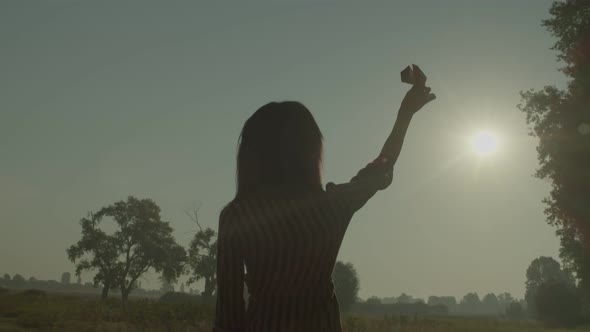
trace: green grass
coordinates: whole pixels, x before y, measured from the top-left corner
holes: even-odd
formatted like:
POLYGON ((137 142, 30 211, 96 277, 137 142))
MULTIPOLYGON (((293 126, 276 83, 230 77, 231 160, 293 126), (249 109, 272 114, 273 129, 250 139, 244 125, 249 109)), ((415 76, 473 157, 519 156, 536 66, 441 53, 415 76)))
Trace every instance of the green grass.
POLYGON ((103 302, 96 298, 71 295, 55 295, 11 293, 0 295, 0 331, 18 331, 22 330, 43 331, 119 331, 123 332, 128 331, 210 331, 214 311, 212 307, 193 303, 179 304, 166 304, 151 300, 132 300, 129 306, 129 312, 125 313, 120 301, 116 299, 110 299, 103 302))
POLYGON ((590 331, 590 328, 566 329, 548 329, 535 322, 527 321, 520 321, 486 318, 467 318, 451 316, 443 317, 415 317, 401 316, 373 317, 354 315, 348 315, 342 318, 345 331, 350 332, 389 332, 393 331, 414 332, 553 332, 590 331))
MULTIPOLYGON (((118 299, 110 299, 104 302, 97 298, 71 295, 44 294, 43 292, 28 292, 28 294, 10 292, 0 295, 0 332, 17 331, 110 332, 124 332, 139 331, 146 332, 165 331, 192 332, 211 331, 214 310, 212 306, 191 303, 177 304, 166 304, 151 300, 131 300, 128 314, 125 313, 118 299)), ((557 332, 586 331, 590 332, 590 328, 581 328, 573 330, 561 329, 549 330, 534 322, 479 318, 407 316, 390 315, 378 317, 348 314, 342 316, 342 324, 345 332, 518 332, 557 332)))

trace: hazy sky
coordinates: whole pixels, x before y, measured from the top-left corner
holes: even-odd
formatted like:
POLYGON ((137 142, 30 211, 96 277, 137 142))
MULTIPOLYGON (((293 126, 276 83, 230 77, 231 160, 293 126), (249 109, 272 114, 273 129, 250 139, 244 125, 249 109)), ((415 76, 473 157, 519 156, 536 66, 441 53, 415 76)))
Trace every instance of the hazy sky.
MULTIPOLYGON (((242 124, 260 105, 273 100, 299 100, 311 109, 325 136, 325 181, 345 182, 378 153, 393 124, 398 106, 408 86, 399 81, 399 71, 412 62, 422 66, 438 99, 414 117, 390 188, 377 194, 352 220, 338 258, 355 264, 361 279, 360 296, 392 296, 405 292, 419 297, 508 291, 519 297, 523 295, 526 266, 540 255, 558 256, 558 240, 544 220, 542 199, 548 194, 549 185, 531 177, 537 165, 534 139, 528 136, 523 114, 517 108, 520 90, 564 83, 551 46, 554 40, 539 24, 548 16, 549 0, 459 1, 323 1, 275 1, 252 3, 221 1, 1 1, 0 6, 0 238, 0 272, 56 280, 63 271, 74 271, 64 250, 80 238, 79 218, 128 195, 153 199, 161 206, 164 219, 170 221, 180 244, 187 245, 196 228, 183 211, 200 204, 203 225, 217 228, 219 210, 234 194, 235 146, 242 124), (481 159, 470 149, 469 138, 481 129, 495 132, 501 143, 496 154, 481 159)), ((159 287, 150 277, 143 285, 159 287)))

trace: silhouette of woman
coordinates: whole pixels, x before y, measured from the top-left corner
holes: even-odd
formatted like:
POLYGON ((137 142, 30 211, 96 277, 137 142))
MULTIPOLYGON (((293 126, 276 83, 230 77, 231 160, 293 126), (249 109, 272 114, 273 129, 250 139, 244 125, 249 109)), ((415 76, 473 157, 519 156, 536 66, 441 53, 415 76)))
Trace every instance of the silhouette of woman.
POLYGON ((377 191, 388 187, 392 180, 393 167, 399 155, 412 115, 436 97, 426 87, 414 86, 407 93, 401 105, 395 124, 378 157, 361 170, 347 183, 339 184, 327 183, 325 191, 321 184, 322 135, 312 115, 306 107, 297 102, 272 102, 261 107, 246 121, 241 134, 237 158, 237 192, 235 198, 221 211, 218 230, 217 299, 214 331, 255 331, 286 332, 341 331, 339 307, 335 296, 331 275, 343 237, 353 214, 367 202, 377 191), (247 308, 243 298, 245 281, 249 295, 247 308))

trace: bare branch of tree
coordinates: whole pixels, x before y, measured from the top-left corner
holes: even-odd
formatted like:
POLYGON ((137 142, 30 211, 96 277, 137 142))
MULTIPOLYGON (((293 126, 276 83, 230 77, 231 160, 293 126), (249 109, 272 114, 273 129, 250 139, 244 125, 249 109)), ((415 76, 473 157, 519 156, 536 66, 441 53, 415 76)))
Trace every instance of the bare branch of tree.
POLYGON ((193 208, 193 210, 189 212, 190 211, 185 210, 186 215, 194 222, 196 223, 200 230, 201 231, 203 231, 203 229, 199 221, 199 214, 198 214, 200 207, 200 205, 193 208))

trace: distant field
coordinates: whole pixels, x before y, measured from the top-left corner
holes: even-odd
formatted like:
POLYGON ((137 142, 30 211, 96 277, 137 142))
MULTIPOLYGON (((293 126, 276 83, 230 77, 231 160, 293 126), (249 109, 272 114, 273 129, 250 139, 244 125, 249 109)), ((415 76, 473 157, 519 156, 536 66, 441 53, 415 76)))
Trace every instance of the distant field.
MULTIPOLYGON (((0 295, 0 331, 53 331, 76 332, 98 332, 165 331, 192 332, 211 331, 214 311, 211 306, 195 304, 169 304, 159 303, 153 300, 135 300, 131 302, 128 316, 125 314, 119 301, 115 299, 103 302, 93 297, 83 297, 71 295, 47 295, 41 292, 29 291, 30 292, 9 293, 0 295)), ((417 332, 512 332, 520 331, 535 332, 547 332, 548 330, 532 322, 451 317, 399 316, 394 315, 375 317, 346 314, 342 318, 344 330, 348 332, 390 332, 394 331, 417 332)), ((578 331, 590 331, 590 329, 568 330, 549 330, 555 332, 578 331)))

